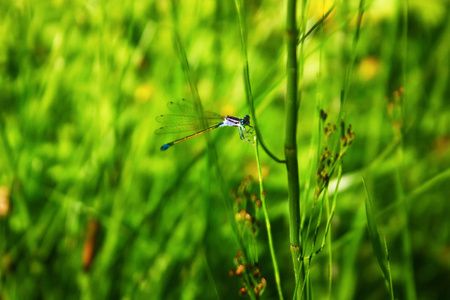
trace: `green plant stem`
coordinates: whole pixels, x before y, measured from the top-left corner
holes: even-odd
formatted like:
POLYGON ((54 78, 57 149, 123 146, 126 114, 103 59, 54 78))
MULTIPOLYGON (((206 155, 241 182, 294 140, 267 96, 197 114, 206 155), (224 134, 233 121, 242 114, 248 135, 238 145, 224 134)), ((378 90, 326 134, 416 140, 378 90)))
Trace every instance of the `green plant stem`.
POLYGON ((357 17, 355 34, 354 34, 352 47, 351 52, 351 56, 348 68, 344 78, 343 89, 341 92, 341 103, 339 112, 338 121, 343 118, 344 109, 346 101, 348 97, 352 76, 357 54, 357 48, 360 36, 361 25, 364 12, 364 0, 360 0, 358 13, 357 17))
MULTIPOLYGON (((178 13, 176 9, 176 3, 172 2, 172 17, 175 25, 174 36, 174 42, 178 48, 180 61, 187 80, 189 83, 191 91, 199 113, 203 112, 200 98, 196 84, 189 65, 189 61, 178 31, 178 13)), ((246 263, 249 262, 249 257, 248 250, 245 245, 246 244, 242 235, 238 229, 235 221, 233 211, 228 197, 223 197, 227 214, 235 236, 237 245, 243 253, 243 256, 246 263)), ((218 163, 217 154, 213 145, 207 137, 209 159, 212 165, 216 167, 216 174, 220 183, 219 186, 221 187, 223 196, 229 193, 225 188, 224 180, 222 176, 223 172, 221 171, 218 163)), ((250 289, 247 294, 252 299, 256 299, 256 297, 253 289, 250 289)), ((251 278, 246 271, 242 274, 247 282, 251 282, 251 278)))
POLYGON ((287 59, 286 66, 287 79, 286 98, 285 112, 286 110, 286 116, 285 155, 288 179, 289 214, 290 234, 290 247, 296 278, 300 276, 299 269, 299 262, 298 260, 300 252, 299 241, 300 217, 300 205, 299 201, 300 193, 298 167, 296 134, 297 132, 297 110, 298 106, 297 102, 298 80, 297 53, 297 48, 298 32, 296 22, 296 0, 287 0, 287 7, 286 32, 287 59))
MULTIPOLYGON (((409 229, 409 211, 407 203, 403 202, 399 209, 399 213, 402 217, 404 221, 404 230, 401 232, 403 245, 402 251, 403 253, 402 257, 405 270, 404 287, 407 298, 412 300, 417 299, 417 294, 414 279, 414 274, 411 236, 409 229)), ((402 76, 401 79, 402 85, 405 89, 408 88, 406 75, 408 48, 408 0, 399 1, 399 9, 402 14, 401 23, 402 21, 401 43, 403 55, 401 65, 402 76)), ((403 168, 404 154, 404 148, 403 141, 405 130, 404 125, 398 133, 400 142, 400 146, 397 150, 397 155, 400 162, 397 169, 396 176, 397 196, 398 202, 405 198, 404 187, 404 179, 403 174, 405 173, 403 168)), ((405 120, 405 112, 404 105, 401 105, 401 116, 402 120, 405 120)), ((403 99, 403 103, 408 103, 405 96, 403 99)))
POLYGON ((242 9, 242 1, 238 0, 235 0, 235 4, 238 16, 240 30, 241 42, 241 54, 243 61, 244 84, 246 93, 247 101, 250 107, 254 125, 254 129, 258 138, 259 142, 266 153, 275 161, 279 163, 285 163, 285 160, 281 159, 276 156, 268 149, 263 141, 262 136, 259 130, 259 126, 257 125, 257 121, 254 102, 253 97, 249 75, 249 68, 247 50, 247 43, 246 39, 247 35, 243 18, 242 9))
POLYGON ((274 269, 275 282, 276 282, 279 299, 283 299, 281 287, 281 282, 277 262, 273 245, 273 241, 271 233, 271 226, 266 206, 265 195, 263 186, 261 164, 259 154, 259 145, 260 143, 264 150, 274 161, 284 163, 285 161, 275 156, 265 145, 262 140, 262 139, 257 122, 253 97, 249 75, 249 68, 247 51, 247 47, 245 26, 242 13, 242 2, 239 0, 235 0, 235 4, 238 16, 239 22, 241 41, 241 53, 243 61, 243 68, 244 82, 247 101, 251 109, 254 127, 256 132, 255 147, 255 152, 258 169, 259 177, 260 194, 267 232, 270 252, 274 269))
POLYGON ((265 221, 267 232, 270 252, 274 269, 275 282, 276 282, 279 299, 284 299, 282 294, 280 277, 275 253, 274 249, 272 236, 271 231, 271 227, 266 205, 266 200, 263 183, 262 178, 262 172, 260 159, 259 154, 259 143, 258 138, 256 138, 255 151, 257 165, 259 178, 260 194, 265 221))
POLYGON ((386 255, 387 267, 389 278, 389 289, 391 297, 391 300, 393 300, 395 299, 393 291, 392 275, 391 273, 390 262, 389 251, 387 245, 386 236, 384 236, 384 242, 386 255))
MULTIPOLYGON (((202 115, 203 113, 202 105, 200 97, 196 83, 194 79, 193 73, 190 68, 189 61, 184 47, 179 34, 179 27, 177 6, 176 1, 172 0, 172 20, 174 24, 173 36, 174 42, 176 46, 179 53, 179 57, 184 73, 189 84, 193 99, 198 115, 202 115)), ((210 141, 211 140, 207 139, 208 144, 210 145, 210 141)))
POLYGON ((303 43, 306 38, 316 29, 322 24, 326 21, 325 20, 334 9, 335 5, 334 3, 333 6, 324 14, 322 18, 318 21, 303 35, 301 37, 298 42, 298 44, 299 44, 303 43))
POLYGON ((362 181, 366 196, 365 200, 366 214, 369 235, 372 245, 374 254, 376 258, 385 280, 388 280, 389 276, 387 267, 385 254, 382 249, 382 244, 381 244, 377 225, 375 219, 375 215, 371 199, 370 198, 368 190, 363 176, 362 181))

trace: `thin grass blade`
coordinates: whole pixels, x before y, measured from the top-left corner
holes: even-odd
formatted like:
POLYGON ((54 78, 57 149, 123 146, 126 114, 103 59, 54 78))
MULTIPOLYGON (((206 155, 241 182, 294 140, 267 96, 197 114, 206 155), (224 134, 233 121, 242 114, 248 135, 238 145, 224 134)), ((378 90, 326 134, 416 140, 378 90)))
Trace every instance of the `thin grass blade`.
POLYGON ((384 242, 387 261, 387 268, 389 276, 389 281, 388 279, 389 284, 389 288, 391 297, 391 300, 392 300, 396 299, 394 297, 393 288, 392 277, 390 265, 389 252, 387 244, 386 237, 384 237, 384 242))
POLYGON ((387 266, 386 258, 385 253, 383 250, 383 246, 380 239, 372 205, 365 183, 364 178, 362 178, 364 187, 366 194, 365 202, 366 210, 366 214, 369 233, 374 252, 375 256, 380 267, 383 275, 386 281, 389 279, 389 274, 387 266))

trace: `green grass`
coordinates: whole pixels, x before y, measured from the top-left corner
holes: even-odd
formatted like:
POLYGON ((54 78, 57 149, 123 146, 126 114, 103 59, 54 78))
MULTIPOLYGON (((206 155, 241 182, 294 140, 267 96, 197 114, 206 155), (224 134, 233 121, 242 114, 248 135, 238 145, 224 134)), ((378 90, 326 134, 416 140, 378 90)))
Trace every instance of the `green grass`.
POLYGON ((0 1, 0 299, 122 298, 131 299, 238 299, 240 292, 250 298, 283 299, 389 299, 442 299, 446 297, 450 270, 449 244, 450 112, 449 98, 450 8, 445 1, 374 1, 298 2, 293 12, 285 1, 4 1, 0 1), (162 151, 160 146, 177 136, 154 136, 157 115, 168 112, 166 102, 183 98, 200 101, 205 109, 237 116, 248 114, 257 126, 259 148, 240 141, 235 128, 221 128, 162 151), (298 83, 287 70, 287 63, 298 69, 298 83), (299 29, 287 33, 286 25, 299 29), (246 265, 241 277, 235 273, 246 265))

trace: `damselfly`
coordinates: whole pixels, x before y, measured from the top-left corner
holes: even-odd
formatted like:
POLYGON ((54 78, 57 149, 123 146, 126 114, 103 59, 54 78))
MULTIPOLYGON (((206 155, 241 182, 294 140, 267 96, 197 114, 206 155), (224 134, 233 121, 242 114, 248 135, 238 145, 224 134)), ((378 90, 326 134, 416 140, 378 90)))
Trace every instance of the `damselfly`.
POLYGON ((249 136, 254 136, 251 132, 253 127, 250 124, 250 116, 246 115, 242 119, 237 117, 229 116, 222 116, 213 112, 200 110, 201 113, 198 113, 199 109, 197 109, 194 103, 184 99, 176 102, 169 102, 168 107, 173 111, 179 112, 182 114, 176 114, 160 115, 155 119, 166 126, 156 129, 155 134, 161 135, 162 134, 189 132, 196 132, 166 144, 161 147, 161 150, 166 150, 171 146, 214 129, 227 126, 232 127, 237 127, 239 131, 240 139, 253 144, 253 143, 249 138, 249 136))

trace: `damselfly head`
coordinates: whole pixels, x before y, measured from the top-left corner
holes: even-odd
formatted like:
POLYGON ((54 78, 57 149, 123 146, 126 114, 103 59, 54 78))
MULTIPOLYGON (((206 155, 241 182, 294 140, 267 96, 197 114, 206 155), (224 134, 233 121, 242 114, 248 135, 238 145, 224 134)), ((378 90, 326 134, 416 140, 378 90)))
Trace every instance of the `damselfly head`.
POLYGON ((250 126, 250 117, 249 115, 245 115, 243 119, 241 119, 241 125, 246 126, 250 126))

